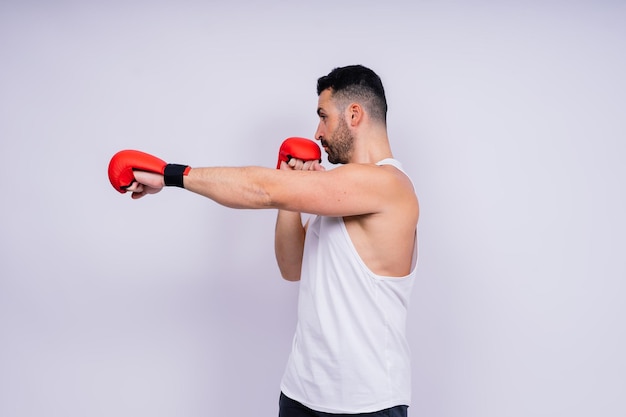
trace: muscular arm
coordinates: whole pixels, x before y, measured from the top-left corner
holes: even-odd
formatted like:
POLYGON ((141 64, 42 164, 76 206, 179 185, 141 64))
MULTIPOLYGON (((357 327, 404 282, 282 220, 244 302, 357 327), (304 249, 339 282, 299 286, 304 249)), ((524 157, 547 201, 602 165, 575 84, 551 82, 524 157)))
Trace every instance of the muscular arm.
MULTIPOLYGON (((401 180, 389 170, 374 165, 348 164, 329 171, 279 170, 260 167, 212 167, 191 169, 188 175, 184 177, 184 188, 213 200, 226 207, 244 209, 264 209, 271 208, 329 216, 340 217, 379 213, 392 206, 405 194, 408 184, 407 180, 401 180)), ((134 175, 136 182, 126 190, 133 192, 133 198, 137 198, 160 191, 164 186, 163 175, 135 170, 134 175)))
MULTIPOLYGON (((191 169, 188 175, 184 177, 184 188, 213 200, 226 207, 242 209, 262 209, 273 208, 336 217, 378 213, 394 205, 393 202, 401 199, 406 190, 407 181, 401 180, 389 170, 374 165, 348 164, 329 171, 279 170, 260 167, 212 167, 191 169)), ((139 198, 147 194, 159 192, 164 186, 163 175, 141 171, 134 171, 135 182, 127 190, 133 192, 133 198, 139 198)))

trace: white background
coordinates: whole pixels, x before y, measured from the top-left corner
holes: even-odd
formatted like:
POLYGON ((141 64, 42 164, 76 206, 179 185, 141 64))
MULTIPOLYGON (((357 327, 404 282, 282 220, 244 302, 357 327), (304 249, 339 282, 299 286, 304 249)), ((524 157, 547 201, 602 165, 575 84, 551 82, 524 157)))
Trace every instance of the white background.
POLYGON ((0 3, 0 411, 2 417, 49 416, 276 416, 279 386, 294 331, 297 285, 280 280, 273 253, 274 211, 231 210, 177 188, 136 202, 112 190, 105 173, 109 159, 118 149, 138 148, 173 162, 201 165, 260 165, 273 167, 280 142, 288 136, 312 136, 316 126, 315 80, 337 66, 360 63, 375 69, 385 82, 389 104, 389 131, 394 151, 414 180, 421 201, 420 262, 408 329, 414 354, 412 417, 625 416, 626 383, 626 255, 626 166, 626 7, 619 1, 392 2, 368 1, 263 2, 159 1, 154 2, 4 1, 0 3))

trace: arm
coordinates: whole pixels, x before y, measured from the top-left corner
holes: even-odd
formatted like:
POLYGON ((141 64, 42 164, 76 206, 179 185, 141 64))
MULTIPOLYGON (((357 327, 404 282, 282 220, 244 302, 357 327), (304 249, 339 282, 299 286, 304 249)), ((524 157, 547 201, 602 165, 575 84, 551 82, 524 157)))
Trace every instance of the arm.
MULTIPOLYGON (((246 209, 262 209, 273 208, 296 212, 303 212, 328 216, 349 216, 378 213, 393 205, 405 190, 401 180, 390 171, 374 165, 348 164, 329 171, 278 170, 260 167, 222 167, 192 168, 184 178, 184 188, 213 200, 222 205, 233 208, 246 209)), ((160 191, 164 184, 162 175, 141 171, 134 171, 135 183, 126 189, 133 192, 133 198, 137 198, 160 191)))
MULTIPOLYGON (((275 253, 278 265, 283 278, 290 281, 298 281, 300 277, 306 231, 306 227, 302 225, 302 220, 300 212, 294 212, 278 209, 275 232, 275 253)), ((283 170, 300 170, 323 171, 324 169, 318 162, 306 162, 294 159, 290 159, 289 164, 283 162, 278 165, 283 170)))

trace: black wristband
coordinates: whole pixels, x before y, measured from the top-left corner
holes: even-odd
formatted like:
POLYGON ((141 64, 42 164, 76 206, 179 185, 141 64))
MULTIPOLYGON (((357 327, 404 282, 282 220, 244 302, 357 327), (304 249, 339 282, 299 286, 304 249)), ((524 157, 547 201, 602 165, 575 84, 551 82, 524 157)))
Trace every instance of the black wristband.
POLYGON ((166 186, 176 186, 184 189, 183 178, 184 172, 189 167, 185 165, 175 164, 166 164, 164 171, 164 182, 166 186))

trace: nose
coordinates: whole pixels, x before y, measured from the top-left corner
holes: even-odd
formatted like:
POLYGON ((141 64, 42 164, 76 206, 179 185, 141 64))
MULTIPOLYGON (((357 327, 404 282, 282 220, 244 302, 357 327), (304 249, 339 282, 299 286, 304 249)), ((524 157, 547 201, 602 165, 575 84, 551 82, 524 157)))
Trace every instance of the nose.
POLYGON ((323 137, 323 133, 322 124, 320 121, 316 130, 314 138, 321 141, 323 137))

